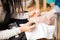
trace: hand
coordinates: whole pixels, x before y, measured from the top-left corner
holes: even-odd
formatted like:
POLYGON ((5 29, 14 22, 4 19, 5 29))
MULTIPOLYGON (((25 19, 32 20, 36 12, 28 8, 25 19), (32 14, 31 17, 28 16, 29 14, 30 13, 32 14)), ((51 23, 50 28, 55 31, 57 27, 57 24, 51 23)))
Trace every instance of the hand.
POLYGON ((55 15, 54 13, 50 13, 46 15, 46 19, 47 17, 46 21, 47 23, 47 20, 49 25, 54 25, 55 15))
POLYGON ((29 12, 29 16, 30 18, 34 16, 35 14, 35 10, 29 12))
POLYGON ((38 9, 34 10, 29 13, 29 17, 31 18, 32 17, 36 17, 40 16, 40 11, 41 10, 38 9))
POLYGON ((50 21, 50 25, 54 25, 55 20, 54 22, 55 19, 55 16, 52 16, 49 21, 50 21))
POLYGON ((31 22, 29 22, 27 23, 23 25, 22 24, 20 30, 21 28, 21 32, 26 32, 26 31, 30 32, 34 30, 35 26, 36 25, 31 25, 30 27, 31 22))

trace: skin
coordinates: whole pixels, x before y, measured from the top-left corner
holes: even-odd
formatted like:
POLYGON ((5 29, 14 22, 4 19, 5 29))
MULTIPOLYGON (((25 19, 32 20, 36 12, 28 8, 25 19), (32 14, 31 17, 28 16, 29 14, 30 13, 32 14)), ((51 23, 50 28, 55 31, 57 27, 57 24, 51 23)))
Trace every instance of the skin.
POLYGON ((34 22, 30 21, 25 24, 21 25, 21 32, 25 32, 26 31, 30 32, 34 30, 35 28, 35 24, 30 26, 31 22, 32 23, 34 22))

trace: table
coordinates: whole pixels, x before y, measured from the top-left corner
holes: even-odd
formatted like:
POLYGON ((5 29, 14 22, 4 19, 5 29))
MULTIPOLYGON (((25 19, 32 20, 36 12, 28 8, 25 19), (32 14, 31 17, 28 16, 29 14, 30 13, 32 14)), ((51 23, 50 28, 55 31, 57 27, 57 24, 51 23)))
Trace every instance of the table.
POLYGON ((57 39, 60 40, 60 12, 55 13, 56 15, 56 20, 57 32, 57 39))

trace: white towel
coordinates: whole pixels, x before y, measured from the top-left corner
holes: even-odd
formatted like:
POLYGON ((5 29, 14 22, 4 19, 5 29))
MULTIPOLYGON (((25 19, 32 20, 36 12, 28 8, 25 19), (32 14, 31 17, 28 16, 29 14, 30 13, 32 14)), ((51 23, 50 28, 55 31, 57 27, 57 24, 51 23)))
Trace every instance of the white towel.
POLYGON ((36 26, 35 30, 34 30, 31 32, 25 32, 27 39, 28 40, 34 40, 42 38, 46 38, 49 39, 53 38, 53 34, 55 29, 55 26, 53 24, 52 26, 42 23, 38 23, 40 24, 36 24, 36 26))

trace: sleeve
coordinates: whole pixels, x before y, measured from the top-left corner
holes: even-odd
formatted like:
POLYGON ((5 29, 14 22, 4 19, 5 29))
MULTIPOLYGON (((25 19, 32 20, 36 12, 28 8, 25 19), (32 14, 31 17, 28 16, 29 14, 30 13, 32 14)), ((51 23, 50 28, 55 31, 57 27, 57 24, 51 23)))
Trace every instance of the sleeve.
POLYGON ((25 13, 24 16, 24 18, 29 18, 29 13, 25 13))
POLYGON ((21 27, 16 27, 18 28, 13 28, 13 29, 0 31, 0 39, 9 39, 9 38, 18 34, 21 33, 20 28, 21 27))

